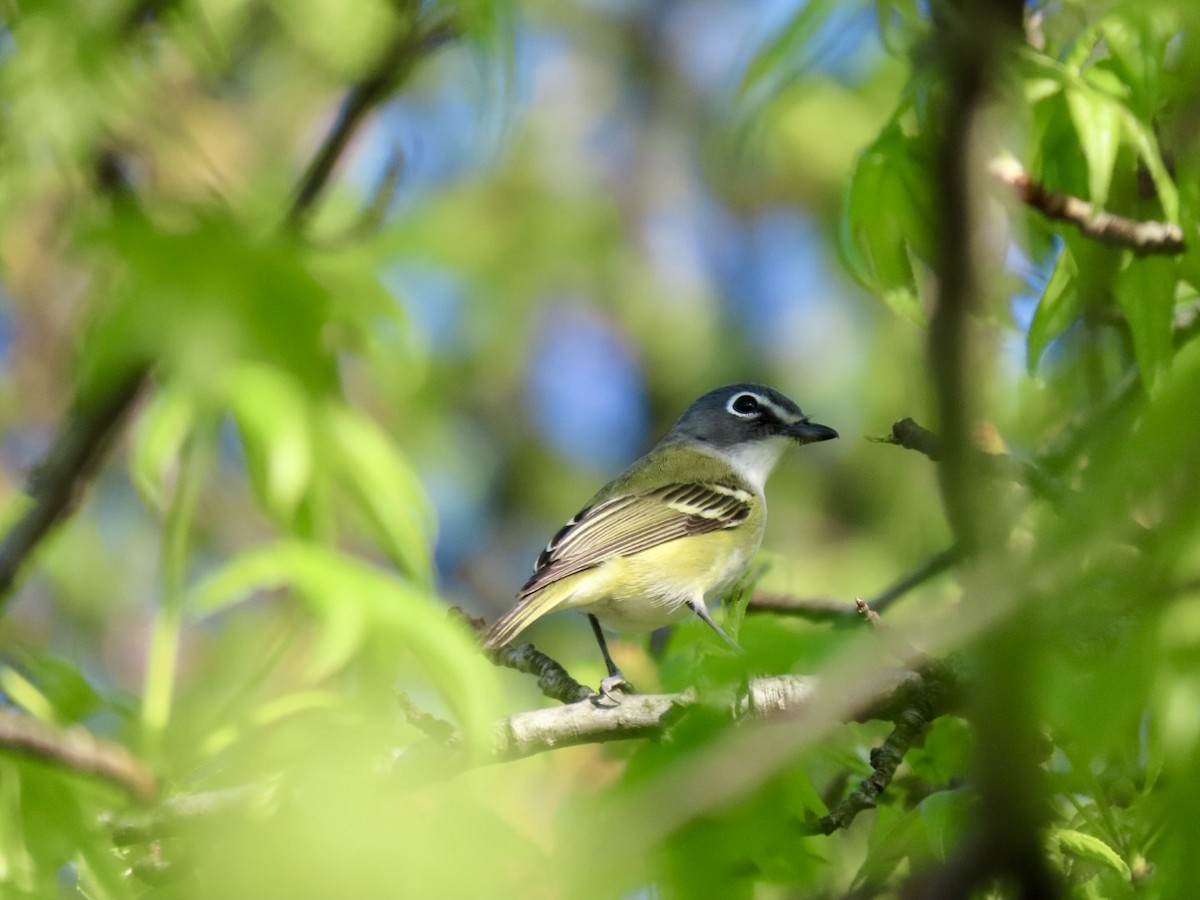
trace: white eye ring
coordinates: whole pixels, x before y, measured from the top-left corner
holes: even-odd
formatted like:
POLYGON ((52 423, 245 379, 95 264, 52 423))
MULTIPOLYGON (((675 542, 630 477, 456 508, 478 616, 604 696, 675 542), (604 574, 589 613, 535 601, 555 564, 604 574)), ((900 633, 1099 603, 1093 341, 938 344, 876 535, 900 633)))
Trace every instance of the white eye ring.
POLYGON ((742 418, 753 418, 761 413, 764 403, 762 398, 751 392, 742 392, 732 397, 727 403, 726 408, 728 412, 742 418), (747 400, 751 401, 748 405, 743 403, 744 409, 739 410, 736 405, 747 400))

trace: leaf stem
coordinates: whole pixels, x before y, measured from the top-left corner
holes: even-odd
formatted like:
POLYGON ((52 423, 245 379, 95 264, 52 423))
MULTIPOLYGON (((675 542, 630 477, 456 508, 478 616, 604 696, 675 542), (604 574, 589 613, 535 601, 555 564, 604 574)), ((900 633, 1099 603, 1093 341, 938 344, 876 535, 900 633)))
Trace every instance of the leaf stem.
POLYGON ((162 602, 156 615, 148 649, 143 688, 142 721, 149 750, 157 750, 169 720, 173 700, 182 628, 184 587, 186 578, 190 531, 206 456, 203 435, 193 434, 184 446, 173 497, 166 514, 162 551, 163 581, 162 602))

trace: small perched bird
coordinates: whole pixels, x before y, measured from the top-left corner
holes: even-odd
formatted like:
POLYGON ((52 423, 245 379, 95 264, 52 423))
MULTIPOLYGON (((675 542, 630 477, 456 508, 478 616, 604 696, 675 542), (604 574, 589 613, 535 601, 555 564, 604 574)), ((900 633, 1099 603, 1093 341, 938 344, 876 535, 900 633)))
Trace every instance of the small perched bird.
POLYGON ((628 685, 609 654, 601 624, 614 630, 648 631, 697 615, 734 648, 738 645, 710 618, 705 599, 732 588, 743 575, 760 545, 765 523, 764 483, 785 449, 792 444, 805 444, 838 438, 835 430, 811 421, 791 399, 768 387, 750 382, 719 387, 693 402, 659 444, 604 487, 557 532, 537 560, 532 576, 516 595, 517 603, 491 627, 482 640, 487 649, 506 645, 542 615, 561 609, 576 609, 587 613, 609 673, 600 685, 603 695, 628 685))

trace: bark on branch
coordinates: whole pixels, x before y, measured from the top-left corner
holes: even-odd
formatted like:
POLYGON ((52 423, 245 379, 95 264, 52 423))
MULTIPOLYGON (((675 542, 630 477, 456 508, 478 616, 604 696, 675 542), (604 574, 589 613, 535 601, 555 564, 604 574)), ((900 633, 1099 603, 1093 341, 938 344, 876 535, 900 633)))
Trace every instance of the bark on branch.
POLYGON ((30 479, 32 505, 0 541, 0 611, 7 601, 23 567, 35 549, 57 524, 72 512, 85 488, 98 469, 146 379, 146 371, 138 368, 90 402, 78 400, 45 459, 34 471, 30 479))
POLYGON ((1111 246, 1126 248, 1140 255, 1176 255, 1185 252, 1186 244, 1182 228, 1174 223, 1154 221, 1139 221, 1097 209, 1087 201, 1049 188, 1035 180, 1013 159, 993 161, 990 171, 997 180, 1013 190, 1021 202, 1052 220, 1066 222, 1075 226, 1085 236, 1111 246))
POLYGON ((30 756, 83 774, 112 782, 140 801, 149 801, 155 795, 156 779, 151 769, 121 745, 97 736, 81 726, 57 728, 22 714, 8 710, 0 710, 0 750, 30 756))
MULTIPOLYGON (((419 784, 482 765, 508 762, 556 749, 590 743, 605 743, 653 736, 662 733, 676 715, 693 705, 716 702, 691 690, 679 693, 631 695, 612 705, 598 695, 566 705, 516 713, 496 724, 489 753, 471 758, 431 739, 422 740, 396 753, 396 774, 419 784)), ((743 694, 721 700, 734 720, 766 720, 800 717, 821 691, 821 677, 809 675, 783 675, 752 679, 743 694)), ((911 708, 930 706, 929 695, 934 692, 940 699, 931 706, 946 712, 949 694, 940 680, 936 685, 920 673, 898 670, 888 675, 883 689, 852 712, 852 721, 895 720, 911 708)))

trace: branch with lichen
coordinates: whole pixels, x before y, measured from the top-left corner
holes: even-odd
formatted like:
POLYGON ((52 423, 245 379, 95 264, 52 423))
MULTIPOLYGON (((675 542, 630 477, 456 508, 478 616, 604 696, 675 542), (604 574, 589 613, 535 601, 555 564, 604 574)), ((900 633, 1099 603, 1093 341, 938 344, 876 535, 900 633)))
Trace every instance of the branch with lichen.
MULTIPOLYGON (((535 676, 539 688, 545 696, 563 703, 572 703, 596 696, 595 691, 577 681, 555 660, 538 650, 530 642, 484 650, 485 655, 493 664, 535 676)), ((486 630, 486 623, 482 618, 470 616, 458 607, 450 609, 450 615, 461 620, 479 636, 486 630)))
POLYGON ((909 709, 902 715, 885 741, 870 752, 871 774, 860 782, 859 786, 834 806, 828 814, 810 823, 807 830, 814 834, 830 835, 836 830, 847 828, 861 812, 875 807, 879 797, 888 786, 908 751, 923 740, 932 722, 916 709, 909 709))

